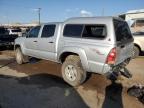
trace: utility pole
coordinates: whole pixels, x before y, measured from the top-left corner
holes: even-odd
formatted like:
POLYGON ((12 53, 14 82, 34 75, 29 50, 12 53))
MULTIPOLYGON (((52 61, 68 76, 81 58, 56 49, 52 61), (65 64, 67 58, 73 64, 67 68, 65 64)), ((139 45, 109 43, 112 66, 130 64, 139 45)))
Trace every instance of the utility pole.
POLYGON ((36 12, 37 12, 38 16, 38 23, 40 26, 41 20, 40 22, 41 18, 41 8, 34 8, 36 9, 32 9, 36 12))
POLYGON ((41 12, 41 8, 38 8, 38 17, 39 21, 38 19, 39 23, 40 26, 40 20, 41 16, 40 18, 41 13, 39 12, 41 12))

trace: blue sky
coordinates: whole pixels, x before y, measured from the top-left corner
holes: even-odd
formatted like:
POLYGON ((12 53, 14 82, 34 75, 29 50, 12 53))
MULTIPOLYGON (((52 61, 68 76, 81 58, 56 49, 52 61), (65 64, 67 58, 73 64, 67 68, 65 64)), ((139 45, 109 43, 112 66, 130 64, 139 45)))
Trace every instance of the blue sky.
POLYGON ((35 9, 40 7, 41 9, 42 7, 41 14, 41 20, 42 22, 57 21, 62 21, 69 17, 88 16, 99 16, 103 14, 106 16, 110 16, 119 14, 125 12, 129 11, 127 10, 144 9, 144 0, 100 0, 0 0, 0 23, 13 23, 17 22, 24 23, 28 23, 33 22, 38 20, 38 15, 36 10, 35 9))

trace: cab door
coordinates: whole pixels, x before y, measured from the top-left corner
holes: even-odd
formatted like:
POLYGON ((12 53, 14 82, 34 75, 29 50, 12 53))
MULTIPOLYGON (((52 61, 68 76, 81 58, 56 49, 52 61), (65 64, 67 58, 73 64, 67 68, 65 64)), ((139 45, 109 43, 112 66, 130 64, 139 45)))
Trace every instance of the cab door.
POLYGON ((41 36, 39 38, 39 42, 38 47, 40 58, 46 59, 54 61, 56 60, 56 37, 57 37, 55 32, 57 28, 56 29, 56 24, 50 24, 46 25, 43 25, 43 30, 42 28, 41 36))
POLYGON ((27 55, 36 56, 37 58, 38 46, 38 39, 40 28, 40 26, 37 26, 31 29, 31 30, 26 37, 24 44, 25 48, 25 52, 27 55))

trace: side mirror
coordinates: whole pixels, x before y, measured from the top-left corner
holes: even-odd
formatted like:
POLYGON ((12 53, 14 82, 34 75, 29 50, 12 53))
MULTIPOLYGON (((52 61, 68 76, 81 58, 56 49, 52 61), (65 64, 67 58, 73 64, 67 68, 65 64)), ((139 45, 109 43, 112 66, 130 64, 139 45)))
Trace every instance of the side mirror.
POLYGON ((26 32, 24 33, 22 33, 22 37, 28 37, 28 33, 26 32))

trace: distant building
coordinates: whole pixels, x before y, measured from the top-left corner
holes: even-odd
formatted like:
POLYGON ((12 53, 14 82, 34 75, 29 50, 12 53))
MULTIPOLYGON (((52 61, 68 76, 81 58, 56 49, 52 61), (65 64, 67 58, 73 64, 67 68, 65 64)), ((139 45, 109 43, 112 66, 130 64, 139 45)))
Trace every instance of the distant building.
POLYGON ((29 29, 40 24, 36 23, 30 23, 24 24, 18 23, 14 23, 12 24, 0 24, 0 27, 3 27, 8 29, 9 30, 9 34, 14 34, 14 33, 19 35, 17 36, 21 36, 22 34, 23 33, 29 30, 31 30, 29 29))
POLYGON ((33 27, 38 25, 38 23, 27 23, 23 24, 19 23, 15 23, 11 24, 1 24, 0 26, 2 26, 10 28, 13 27, 11 28, 20 27, 20 28, 23 27, 21 28, 25 27, 23 28, 28 27, 33 27))
POLYGON ((131 10, 123 14, 121 14, 118 16, 124 19, 124 20, 128 22, 128 23, 131 28, 132 32, 140 31, 144 31, 144 9, 139 9, 141 10, 131 10))

